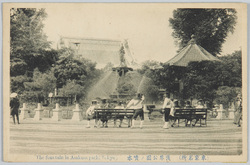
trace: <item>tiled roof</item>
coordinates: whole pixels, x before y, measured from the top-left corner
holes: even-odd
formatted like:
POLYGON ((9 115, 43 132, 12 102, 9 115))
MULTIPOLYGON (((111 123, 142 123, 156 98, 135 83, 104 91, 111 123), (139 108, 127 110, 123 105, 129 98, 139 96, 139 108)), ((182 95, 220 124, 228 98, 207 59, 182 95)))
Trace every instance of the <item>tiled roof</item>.
POLYGON ((101 68, 105 66, 106 66, 107 63, 111 63, 114 65, 119 65, 120 63, 119 57, 119 52, 121 45, 121 41, 117 40, 101 39, 87 38, 67 37, 61 37, 60 41, 58 43, 58 48, 64 47, 68 47, 71 48, 76 51, 76 53, 82 57, 90 60, 97 63, 97 67, 101 68))
POLYGON ((219 61, 219 59, 214 56, 207 51, 203 48, 201 46, 197 45, 194 38, 192 38, 189 42, 187 46, 182 49, 179 53, 167 62, 167 63, 171 65, 182 66, 186 67, 187 66, 189 62, 194 61, 200 61, 207 60, 212 61, 214 60, 219 61))

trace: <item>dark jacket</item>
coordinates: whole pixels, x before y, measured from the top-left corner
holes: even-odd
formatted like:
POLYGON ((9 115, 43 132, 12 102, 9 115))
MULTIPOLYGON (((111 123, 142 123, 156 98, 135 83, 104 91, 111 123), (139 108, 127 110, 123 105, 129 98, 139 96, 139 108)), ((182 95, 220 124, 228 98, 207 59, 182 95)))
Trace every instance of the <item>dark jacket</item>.
POLYGON ((11 98, 10 105, 11 111, 11 115, 19 114, 18 113, 18 112, 20 104, 18 98, 13 98, 12 100, 11 98))

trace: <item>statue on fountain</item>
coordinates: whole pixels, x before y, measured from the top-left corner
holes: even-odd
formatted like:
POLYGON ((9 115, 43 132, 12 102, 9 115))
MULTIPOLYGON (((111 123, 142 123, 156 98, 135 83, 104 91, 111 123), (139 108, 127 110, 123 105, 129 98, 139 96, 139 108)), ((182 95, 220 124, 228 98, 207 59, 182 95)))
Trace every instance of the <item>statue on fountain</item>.
POLYGON ((124 43, 122 43, 119 53, 120 53, 120 65, 117 67, 112 68, 113 71, 117 71, 120 77, 126 76, 124 75, 129 71, 133 71, 133 70, 132 68, 127 66, 127 63, 125 58, 125 54, 124 43))

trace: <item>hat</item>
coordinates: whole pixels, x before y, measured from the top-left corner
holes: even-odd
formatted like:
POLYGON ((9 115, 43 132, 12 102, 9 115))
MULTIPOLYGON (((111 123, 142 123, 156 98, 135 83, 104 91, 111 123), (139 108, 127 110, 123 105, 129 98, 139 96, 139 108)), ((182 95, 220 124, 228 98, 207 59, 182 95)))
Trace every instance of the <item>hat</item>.
POLYGON ((140 93, 136 93, 136 97, 140 98, 141 96, 142 98, 142 94, 140 93))
POLYGON ((92 100, 92 104, 97 104, 97 100, 92 100))
POLYGON ((11 93, 10 97, 13 98, 17 96, 17 93, 11 93))

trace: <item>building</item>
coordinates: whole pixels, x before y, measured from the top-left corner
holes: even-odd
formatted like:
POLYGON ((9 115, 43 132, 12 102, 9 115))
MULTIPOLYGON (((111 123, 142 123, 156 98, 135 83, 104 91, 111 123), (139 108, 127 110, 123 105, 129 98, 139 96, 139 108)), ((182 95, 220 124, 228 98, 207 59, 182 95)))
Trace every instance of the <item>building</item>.
MULTIPOLYGON (((189 62, 198 61, 220 61, 219 59, 211 54, 202 47, 196 43, 195 36, 193 35, 192 34, 191 39, 188 43, 188 45, 181 50, 178 54, 168 61, 166 63, 170 65, 184 68, 188 66, 189 62)), ((176 79, 175 86, 176 92, 174 93, 170 93, 172 99, 173 98, 183 99, 183 95, 184 83, 182 77, 181 79, 176 79)))
POLYGON ((120 64, 120 52, 119 52, 122 45, 124 45, 125 49, 126 57, 125 55, 126 61, 130 66, 134 61, 130 48, 129 44, 126 39, 125 41, 106 39, 85 38, 73 37, 60 37, 60 39, 58 43, 58 49, 65 47, 75 50, 76 54, 81 57, 88 59, 94 62, 96 62, 97 66, 97 68, 102 68, 109 64, 111 64, 114 66, 119 66, 120 64))

